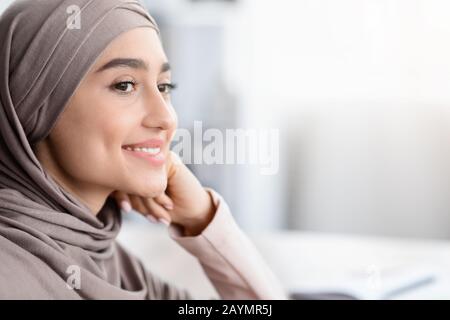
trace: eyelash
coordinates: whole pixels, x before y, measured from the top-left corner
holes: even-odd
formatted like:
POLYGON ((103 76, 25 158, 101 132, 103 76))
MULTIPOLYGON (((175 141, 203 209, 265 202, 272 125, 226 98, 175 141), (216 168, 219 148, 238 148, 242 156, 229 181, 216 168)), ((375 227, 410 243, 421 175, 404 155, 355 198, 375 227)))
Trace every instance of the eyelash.
POLYGON ((176 89, 177 87, 177 85, 173 83, 165 83, 158 85, 158 89, 164 94, 170 94, 172 90, 176 89), (169 92, 162 92, 160 89, 160 87, 165 87, 163 88, 169 89, 169 92))
POLYGON ((122 95, 127 95, 131 93, 120 89, 119 90, 119 86, 124 85, 128 85, 130 84, 134 86, 134 88, 137 84, 136 82, 132 81, 121 81, 112 85, 111 88, 117 92, 122 95))
MULTIPOLYGON (((124 91, 118 88, 120 86, 125 84, 126 85, 133 85, 134 87, 138 84, 134 81, 120 81, 122 82, 118 82, 113 85, 112 84, 112 89, 118 92, 119 94, 124 95, 129 95, 131 92, 124 91)), ((169 95, 171 91, 177 88, 177 85, 173 83, 164 83, 158 85, 158 89, 161 93, 165 95, 169 95), (164 92, 164 90, 169 90, 169 92, 164 92)))

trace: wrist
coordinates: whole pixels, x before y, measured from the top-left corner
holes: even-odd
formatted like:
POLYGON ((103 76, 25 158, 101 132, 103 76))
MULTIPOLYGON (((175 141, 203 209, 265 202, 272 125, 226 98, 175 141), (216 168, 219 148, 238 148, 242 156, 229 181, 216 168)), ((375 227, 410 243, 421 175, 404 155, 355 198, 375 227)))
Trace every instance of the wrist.
POLYGON ((202 233, 203 230, 207 227, 214 217, 216 209, 210 194, 205 190, 206 195, 207 199, 205 203, 205 208, 201 210, 198 215, 187 220, 180 224, 183 230, 185 236, 196 236, 202 233))

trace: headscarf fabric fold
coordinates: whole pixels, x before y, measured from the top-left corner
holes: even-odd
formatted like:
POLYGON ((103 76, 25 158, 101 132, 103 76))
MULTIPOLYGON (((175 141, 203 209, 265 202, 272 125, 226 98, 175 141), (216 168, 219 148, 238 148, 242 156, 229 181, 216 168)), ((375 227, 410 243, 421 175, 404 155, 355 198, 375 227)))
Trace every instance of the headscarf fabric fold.
POLYGON ((139 261, 128 256, 115 240, 121 225, 120 210, 112 198, 108 198, 98 216, 94 215, 87 206, 56 183, 43 168, 33 152, 33 146, 47 137, 73 94, 96 60, 112 40, 124 32, 139 27, 151 27, 159 33, 156 23, 138 0, 17 0, 1 15, 0 22, 0 260, 0 297, 25 297, 41 299, 53 298, 72 299, 144 299, 150 296, 147 277, 139 261), (79 28, 69 27, 70 8, 78 8, 79 28), (70 284, 70 276, 79 277, 79 285, 70 284))

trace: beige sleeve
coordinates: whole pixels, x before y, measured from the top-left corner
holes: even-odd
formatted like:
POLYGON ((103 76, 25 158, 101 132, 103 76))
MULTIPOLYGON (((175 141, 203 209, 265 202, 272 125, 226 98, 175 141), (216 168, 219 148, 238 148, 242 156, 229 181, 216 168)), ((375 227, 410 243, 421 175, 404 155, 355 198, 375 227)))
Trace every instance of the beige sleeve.
POLYGON ((215 217, 198 236, 184 236, 181 229, 176 225, 170 225, 168 230, 170 237, 191 254, 197 258, 206 274, 223 300, 240 299, 251 299, 256 300, 263 299, 272 300, 288 299, 287 295, 279 282, 248 237, 240 228, 235 221, 228 206, 222 197, 211 188, 205 188, 211 196, 216 207, 215 217))

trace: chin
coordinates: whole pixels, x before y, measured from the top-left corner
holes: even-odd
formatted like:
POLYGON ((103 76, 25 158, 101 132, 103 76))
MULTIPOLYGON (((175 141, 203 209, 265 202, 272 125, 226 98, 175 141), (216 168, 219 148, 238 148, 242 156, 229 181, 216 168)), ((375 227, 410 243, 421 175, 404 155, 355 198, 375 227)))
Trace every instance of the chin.
POLYGON ((163 176, 165 177, 154 177, 152 178, 148 181, 144 181, 144 182, 139 188, 139 190, 137 190, 136 194, 143 197, 147 197, 149 198, 154 197, 164 192, 167 186, 167 176, 163 176))

